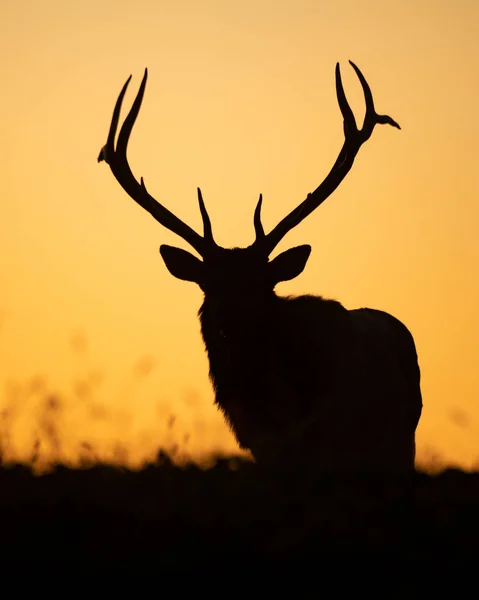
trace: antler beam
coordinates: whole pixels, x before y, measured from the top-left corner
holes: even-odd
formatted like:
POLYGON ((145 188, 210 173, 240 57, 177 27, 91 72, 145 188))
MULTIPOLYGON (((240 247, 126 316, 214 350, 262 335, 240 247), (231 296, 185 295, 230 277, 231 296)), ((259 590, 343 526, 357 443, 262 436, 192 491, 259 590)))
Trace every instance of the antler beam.
POLYGON ((106 145, 102 149, 98 157, 98 162, 105 161, 110 167, 113 174, 122 187, 129 195, 135 201, 152 215, 159 223, 185 240, 203 257, 212 246, 216 246, 213 237, 211 224, 201 193, 198 187, 198 199, 204 227, 204 238, 200 235, 151 196, 147 191, 143 178, 138 182, 132 172, 127 159, 127 149, 129 138, 141 106, 147 81, 148 72, 146 68, 137 96, 121 128, 115 149, 115 138, 119 120, 122 102, 131 78, 131 74, 124 85, 116 102, 106 145))
MULTIPOLYGON (((363 127, 358 129, 355 118, 346 98, 342 82, 339 63, 337 63, 335 73, 337 98, 344 122, 344 130, 345 140, 338 156, 330 172, 316 190, 308 195, 306 199, 273 228, 269 234, 257 236, 255 244, 261 252, 269 255, 287 233, 296 226, 310 214, 335 191, 350 170, 361 146, 368 140, 372 133, 376 124, 388 124, 399 129, 399 124, 387 115, 378 115, 375 110, 372 92, 365 78, 358 67, 351 61, 349 61, 356 73, 362 86, 366 104, 366 112, 363 127)), ((255 228, 257 232, 262 230, 260 218, 261 202, 259 202, 255 213, 255 228)))

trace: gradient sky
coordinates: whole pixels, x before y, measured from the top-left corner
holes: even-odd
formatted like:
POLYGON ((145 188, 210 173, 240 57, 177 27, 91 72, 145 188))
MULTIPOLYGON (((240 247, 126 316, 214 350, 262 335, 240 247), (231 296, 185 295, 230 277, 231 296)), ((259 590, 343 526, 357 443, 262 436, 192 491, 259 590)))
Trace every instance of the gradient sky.
POLYGON ((213 448, 235 449, 235 442, 215 408, 197 316, 202 294, 194 285, 173 279, 158 254, 159 244, 187 245, 158 224, 120 189, 106 165, 95 160, 106 139, 114 102, 129 73, 134 75, 126 101, 128 107, 146 66, 150 74, 143 107, 130 142, 129 160, 137 176, 143 175, 150 191, 193 228, 201 229, 195 187, 201 186, 218 242, 226 246, 247 245, 253 240, 253 212, 259 193, 263 193, 263 221, 267 231, 319 184, 331 167, 343 141, 342 122, 335 98, 334 66, 340 60, 347 94, 359 119, 365 113, 360 88, 347 59, 357 62, 371 85, 378 111, 392 115, 403 129, 378 128, 362 150, 351 173, 330 199, 283 240, 277 251, 306 242, 314 247, 307 269, 298 279, 278 286, 278 293, 315 293, 340 300, 347 308, 368 306, 389 311, 408 325, 416 340, 422 372, 424 409, 417 435, 419 454, 425 456, 434 448, 446 461, 468 467, 479 464, 479 394, 478 189, 479 3, 475 0, 273 0, 82 1, 6 0, 0 8, 2 172, 0 190, 2 202, 0 272, 0 371, 11 452, 27 457, 37 436, 45 438, 44 449, 60 443, 64 457, 74 459, 82 442, 92 445, 98 455, 142 460, 159 445, 177 442, 197 454, 213 448))

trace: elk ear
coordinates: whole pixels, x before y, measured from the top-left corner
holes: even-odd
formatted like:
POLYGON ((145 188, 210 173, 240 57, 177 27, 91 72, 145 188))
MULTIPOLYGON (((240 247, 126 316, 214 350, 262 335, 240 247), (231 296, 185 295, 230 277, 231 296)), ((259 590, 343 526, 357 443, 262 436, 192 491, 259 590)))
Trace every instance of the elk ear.
POLYGON ((200 284, 203 272, 203 263, 197 258, 185 250, 167 245, 162 245, 160 248, 160 253, 164 261, 167 268, 172 275, 178 279, 193 282, 200 284))
POLYGON ((299 275, 303 270, 309 257, 311 250, 311 246, 307 245, 297 246, 282 253, 273 259, 268 265, 270 277, 275 284, 282 281, 287 281, 293 279, 299 275))

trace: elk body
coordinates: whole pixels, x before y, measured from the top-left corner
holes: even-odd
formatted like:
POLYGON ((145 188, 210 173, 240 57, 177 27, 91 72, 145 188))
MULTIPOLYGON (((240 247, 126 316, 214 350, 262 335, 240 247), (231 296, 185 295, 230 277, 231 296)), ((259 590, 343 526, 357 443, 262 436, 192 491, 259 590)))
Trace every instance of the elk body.
POLYGON ((405 472, 413 470, 415 455, 415 432, 422 410, 419 367, 413 337, 401 322, 385 312, 366 308, 347 310, 338 302, 317 296, 281 297, 273 291, 279 282, 293 279, 303 271, 311 250, 308 245, 292 248, 269 260, 270 255, 281 239, 331 195, 348 173, 361 146, 371 135, 376 123, 400 127, 391 117, 376 114, 371 90, 360 70, 351 62, 365 92, 366 112, 363 128, 359 129, 344 93, 339 66, 336 64, 336 91, 344 122, 345 140, 334 165, 322 184, 266 235, 261 222, 261 194, 254 214, 255 242, 247 248, 222 248, 214 240, 210 220, 199 188, 198 199, 205 229, 202 237, 147 193, 143 178, 138 182, 131 172, 126 155, 128 141, 142 101, 147 79, 146 70, 137 96, 115 142, 122 101, 131 76, 125 84, 116 103, 107 143, 97 159, 106 161, 123 189, 161 224, 184 239, 196 250, 203 260, 179 248, 161 245, 160 253, 170 273, 177 278, 198 284, 205 295, 199 314, 202 334, 210 365, 210 376, 219 406, 242 448, 249 449, 258 463, 267 465, 286 460, 298 465, 307 461, 320 471, 405 472))

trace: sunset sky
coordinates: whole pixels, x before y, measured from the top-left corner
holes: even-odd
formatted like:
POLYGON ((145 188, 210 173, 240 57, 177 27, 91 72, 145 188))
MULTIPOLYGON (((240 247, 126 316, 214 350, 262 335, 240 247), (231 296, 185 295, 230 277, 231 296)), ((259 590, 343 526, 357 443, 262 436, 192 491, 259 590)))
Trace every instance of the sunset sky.
POLYGON ((13 457, 27 458, 37 438, 44 452, 59 452, 65 460, 74 460, 82 443, 98 456, 138 462, 153 455, 157 446, 177 443, 196 456, 212 449, 235 450, 235 441, 215 408, 197 314, 203 296, 197 286, 172 278, 157 251, 162 242, 187 248, 184 242, 158 224, 123 192, 105 163, 97 164, 98 152, 105 143, 115 100, 128 75, 134 75, 124 105, 128 109, 146 66, 150 70, 145 99, 130 142, 129 159, 136 176, 143 176, 150 192, 197 231, 202 229, 195 188, 201 186, 218 242, 225 246, 248 245, 254 239, 253 213, 260 191, 263 195, 263 223, 268 231, 322 181, 343 143, 342 121, 335 95, 334 67, 340 61, 347 95, 359 121, 365 113, 361 90, 348 59, 360 66, 372 89, 378 112, 390 114, 403 128, 379 127, 361 151, 350 174, 331 198, 283 240, 276 252, 307 242, 314 248, 302 276, 277 288, 280 294, 315 293, 340 300, 347 308, 366 306, 386 310, 405 322, 415 337, 422 372, 423 414, 417 434, 418 455, 427 456, 433 448, 445 461, 469 468, 479 465, 479 174, 477 106, 479 102, 479 3, 475 0, 243 0, 239 2, 220 0, 85 0, 75 3, 52 0, 6 0, 0 8, 1 156, 0 353, 1 407, 8 408, 0 427, 13 457))

